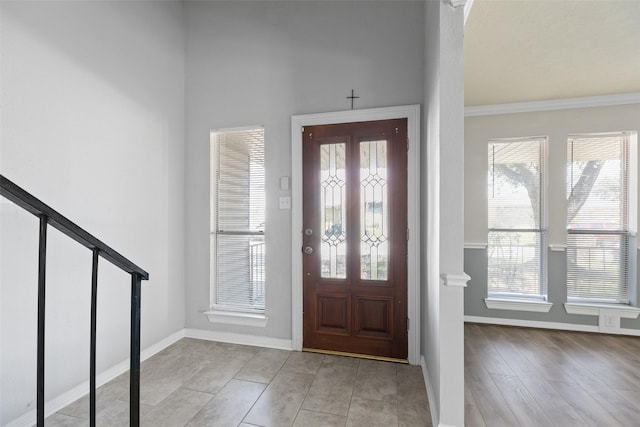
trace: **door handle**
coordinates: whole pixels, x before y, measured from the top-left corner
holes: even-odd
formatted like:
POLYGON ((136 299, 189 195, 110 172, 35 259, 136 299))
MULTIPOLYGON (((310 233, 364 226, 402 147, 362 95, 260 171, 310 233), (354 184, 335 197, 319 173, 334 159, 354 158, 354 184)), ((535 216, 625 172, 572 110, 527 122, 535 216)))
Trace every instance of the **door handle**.
POLYGON ((312 247, 308 246, 306 246, 305 248, 304 246, 303 252, 307 255, 311 255, 314 251, 312 247))

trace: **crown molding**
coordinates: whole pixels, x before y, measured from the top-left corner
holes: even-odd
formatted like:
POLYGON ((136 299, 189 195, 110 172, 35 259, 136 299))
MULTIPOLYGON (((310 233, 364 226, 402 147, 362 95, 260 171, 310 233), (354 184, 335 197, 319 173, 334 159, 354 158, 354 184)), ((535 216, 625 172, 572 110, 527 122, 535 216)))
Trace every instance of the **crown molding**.
POLYGON ((516 103, 485 105, 465 107, 465 117, 520 113, 569 109, 597 107, 632 104, 640 104, 640 92, 629 93, 609 95, 585 97, 546 100, 516 103))

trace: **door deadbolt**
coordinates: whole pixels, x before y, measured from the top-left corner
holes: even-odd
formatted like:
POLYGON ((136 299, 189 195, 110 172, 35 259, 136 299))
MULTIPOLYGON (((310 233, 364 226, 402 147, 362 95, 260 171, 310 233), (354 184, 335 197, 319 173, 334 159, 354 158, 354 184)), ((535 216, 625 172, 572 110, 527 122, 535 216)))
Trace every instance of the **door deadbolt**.
POLYGON ((308 255, 311 255, 314 251, 312 247, 308 246, 306 246, 305 248, 304 246, 303 252, 308 255))
POLYGON ((308 228, 306 228, 304 232, 305 235, 307 236, 311 236, 313 233, 312 229, 308 228))

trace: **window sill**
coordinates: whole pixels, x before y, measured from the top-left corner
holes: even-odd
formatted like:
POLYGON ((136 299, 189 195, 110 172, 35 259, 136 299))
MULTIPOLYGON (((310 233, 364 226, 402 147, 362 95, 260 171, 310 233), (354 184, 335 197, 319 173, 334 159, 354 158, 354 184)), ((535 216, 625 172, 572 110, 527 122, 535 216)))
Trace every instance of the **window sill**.
POLYGON ((487 249, 487 243, 465 243, 464 245, 464 249, 474 249, 483 250, 487 249))
POLYGON ((211 310, 203 313, 208 317, 209 322, 214 323, 230 324, 259 327, 266 327, 269 318, 266 315, 262 314, 243 312, 216 310, 211 310))
POLYGON ((617 334, 622 332, 620 319, 624 318, 633 319, 637 318, 640 313, 640 308, 621 304, 592 303, 578 302, 569 302, 564 304, 566 312, 570 314, 598 316, 598 327, 600 332, 617 334))
POLYGON ((546 301, 536 300, 508 299, 502 298, 488 297, 484 299, 486 307, 490 309, 511 310, 518 311, 539 312, 548 313, 553 305, 554 304, 546 301))
POLYGON ((580 303, 569 302, 564 304, 566 312, 570 314, 600 316, 601 311, 605 311, 620 318, 636 319, 640 313, 640 308, 621 304, 591 303, 580 302, 580 303))

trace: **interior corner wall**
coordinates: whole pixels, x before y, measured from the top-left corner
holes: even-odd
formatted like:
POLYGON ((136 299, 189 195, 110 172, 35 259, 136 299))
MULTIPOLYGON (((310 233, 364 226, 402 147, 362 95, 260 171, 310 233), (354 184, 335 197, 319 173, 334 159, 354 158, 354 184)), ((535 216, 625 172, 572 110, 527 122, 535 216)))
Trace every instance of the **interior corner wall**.
MULTIPOLYGON (((101 2, 32 2, 3 0, 0 4, 0 78, 1 94, 0 167, 1 173, 148 271, 151 279, 142 283, 142 349, 184 328, 184 135, 185 131, 184 32, 183 6, 180 2, 111 1, 101 2)), ((36 395, 36 344, 38 219, 0 198, 0 378, 0 426, 34 411, 36 395)), ((46 354, 45 397, 48 401, 89 380, 89 313, 92 253, 49 227, 47 265, 46 354)), ((125 361, 129 357, 130 277, 102 259, 99 265, 97 337, 97 373, 125 361)))
MULTIPOLYGON (((487 244, 487 144, 490 139, 536 136, 547 136, 549 141, 548 158, 548 245, 566 246, 566 196, 565 177, 568 136, 573 134, 624 131, 639 131, 640 104, 610 106, 469 117, 465 118, 465 242, 469 245, 465 252, 465 270, 471 277, 465 296, 465 314, 472 316, 549 322, 595 326, 599 323, 596 316, 575 315, 567 314, 562 303, 567 301, 566 282, 566 252, 548 250, 548 299, 554 304, 548 313, 538 313, 488 309, 484 303, 487 293, 487 252, 479 244, 487 244)), ((640 319, 622 319, 622 328, 640 329, 640 319)), ((636 260, 640 261, 637 253, 632 253, 636 260)))
POLYGON ((426 148, 421 149, 422 163, 428 167, 422 169, 421 184, 422 198, 422 214, 421 237, 423 250, 421 252, 422 277, 421 290, 422 303, 421 332, 423 336, 421 340, 421 352, 426 364, 432 416, 438 417, 440 405, 440 304, 440 287, 439 283, 440 265, 439 257, 440 223, 440 164, 439 160, 440 140, 440 23, 440 10, 442 6, 440 1, 425 1, 425 88, 423 142, 426 148), (438 414, 433 414, 435 410, 438 414))
POLYGON ((426 2, 425 120, 426 148, 424 162, 427 166, 423 182, 426 217, 426 233, 422 237, 426 249, 423 253, 424 276, 426 280, 422 312, 427 314, 423 320, 423 349, 437 419, 438 425, 464 426, 464 367, 463 288, 448 286, 441 279, 441 274, 463 274, 463 201, 461 195, 464 190, 463 169, 464 150, 463 119, 464 110, 463 65, 463 8, 454 8, 446 2, 426 2))
POLYGON ((291 266, 292 217, 289 209, 279 209, 278 197, 292 194, 279 188, 280 177, 291 177, 291 115, 348 110, 351 106, 347 97, 353 89, 359 98, 355 100, 355 109, 416 104, 423 102, 424 14, 422 1, 331 2, 319 1, 292 2, 288 1, 224 2, 186 2, 187 31, 187 173, 186 177, 187 297, 186 320, 187 328, 287 340, 292 339, 292 270, 302 266, 291 266), (268 320, 266 327, 210 323, 203 313, 210 308, 209 254, 210 216, 209 183, 209 134, 212 129, 230 128, 262 124, 265 130, 266 218, 266 313, 268 320))

